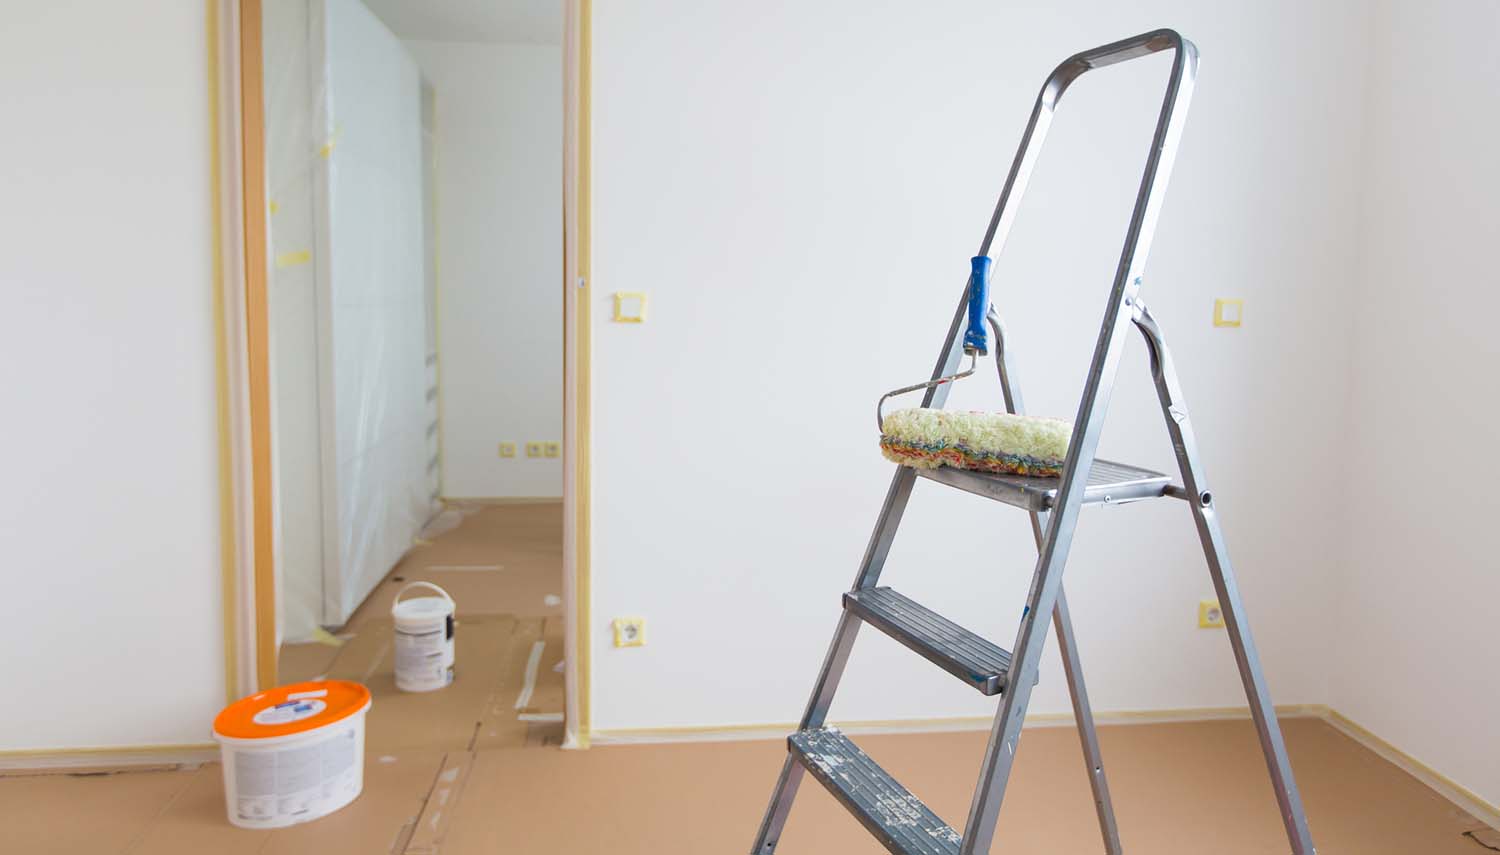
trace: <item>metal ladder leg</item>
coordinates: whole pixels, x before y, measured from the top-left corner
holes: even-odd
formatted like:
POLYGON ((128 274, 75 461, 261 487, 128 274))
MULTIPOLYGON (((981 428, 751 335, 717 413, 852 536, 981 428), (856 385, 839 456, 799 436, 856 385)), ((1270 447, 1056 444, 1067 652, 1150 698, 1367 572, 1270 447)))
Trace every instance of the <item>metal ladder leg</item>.
POLYGON ((1065 596, 1060 588, 1053 619, 1087 770, 1102 838, 1108 855, 1120 855, 1122 848, 1103 765, 1102 756, 1083 679, 1065 596))
POLYGON ((1231 566, 1219 521, 1199 458, 1199 453, 1173 362, 1159 327, 1144 305, 1137 305, 1135 321, 1147 341, 1152 374, 1183 479, 1184 493, 1193 514, 1226 625, 1292 851, 1298 855, 1311 855, 1315 852, 1303 806, 1251 632, 1243 620, 1243 605, 1231 566))
POLYGON ((1077 513, 1063 532, 1056 521, 1044 544, 1025 611, 1000 706, 997 712, 966 824, 960 851, 961 855, 984 855, 990 851, 999 811, 1014 760, 1027 707, 1036 676, 1043 642, 1061 593, 1061 577, 1077 513))
MULTIPOLYGON (((1001 704, 995 720, 961 844, 960 855, 982 855, 989 852, 1033 685, 1038 671, 1045 633, 1062 594, 1062 576, 1082 505, 1082 500, 1096 453, 1124 343, 1123 327, 1131 321, 1130 307, 1140 284, 1139 274, 1132 274, 1136 235, 1130 235, 1106 311, 1077 416, 1060 485, 1041 546, 1031 588, 1024 611, 1001 704)), ((1137 212, 1139 217, 1150 198, 1150 167, 1137 212)))
MULTIPOLYGON (((1056 606, 1053 611, 1053 620, 1082 749, 1105 849, 1108 855, 1120 855, 1122 847, 1104 770, 1102 757, 1064 590, 1060 587, 1056 606)), ((1014 360, 1007 348, 1006 326, 992 306, 986 316, 994 335, 995 361, 1007 412, 1024 414, 1024 404, 1015 376, 1014 360)), ((1048 515, 1045 511, 1029 514, 1035 542, 1040 552, 1048 523, 1048 515)))

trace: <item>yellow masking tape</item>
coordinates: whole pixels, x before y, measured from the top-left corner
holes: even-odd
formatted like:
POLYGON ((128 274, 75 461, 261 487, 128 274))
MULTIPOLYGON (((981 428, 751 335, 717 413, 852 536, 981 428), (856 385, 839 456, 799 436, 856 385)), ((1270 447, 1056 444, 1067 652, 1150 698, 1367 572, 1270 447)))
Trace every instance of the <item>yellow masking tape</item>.
POLYGON ((311 260, 311 254, 310 250, 304 250, 282 253, 277 255, 275 261, 277 267, 280 268, 295 266, 307 263, 311 260))
POLYGON ((331 136, 319 150, 319 156, 326 158, 330 157, 337 144, 342 132, 342 128, 336 126, 331 136))

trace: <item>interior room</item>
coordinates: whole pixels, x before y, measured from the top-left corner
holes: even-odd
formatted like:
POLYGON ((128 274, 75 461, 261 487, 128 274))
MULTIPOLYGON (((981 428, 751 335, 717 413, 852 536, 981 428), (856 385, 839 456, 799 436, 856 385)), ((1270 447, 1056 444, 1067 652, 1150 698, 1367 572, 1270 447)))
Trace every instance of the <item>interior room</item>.
POLYGON ((1499 561, 1482 524, 1493 502, 1497 295, 1488 249, 1500 232, 1498 5, 1488 0, 1161 0, 915 4, 547 0, 235 0, 0 3, 0 236, 0 388, 8 405, 0 438, 0 561, 9 592, 0 639, 0 850, 32 853, 556 853, 1233 853, 1475 855, 1500 850, 1499 561))

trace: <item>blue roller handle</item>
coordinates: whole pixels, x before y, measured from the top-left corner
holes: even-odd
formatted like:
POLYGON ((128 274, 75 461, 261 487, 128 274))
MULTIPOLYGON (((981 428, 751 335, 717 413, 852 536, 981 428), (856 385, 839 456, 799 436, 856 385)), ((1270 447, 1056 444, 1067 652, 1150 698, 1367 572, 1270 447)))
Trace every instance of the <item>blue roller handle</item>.
POLYGON ((988 256, 976 256, 971 259, 972 270, 968 298, 968 323, 963 342, 964 352, 970 354, 987 355, 987 330, 985 324, 987 311, 989 304, 989 279, 991 260, 988 256))

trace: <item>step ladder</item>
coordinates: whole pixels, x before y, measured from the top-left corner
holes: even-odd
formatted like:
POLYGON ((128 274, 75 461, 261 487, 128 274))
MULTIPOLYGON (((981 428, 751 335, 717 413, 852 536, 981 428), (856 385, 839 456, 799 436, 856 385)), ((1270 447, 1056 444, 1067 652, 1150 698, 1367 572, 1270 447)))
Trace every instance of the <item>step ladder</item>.
POLYGON ((1091 70, 1170 49, 1174 55, 1171 73, 1061 475, 1055 479, 989 474, 952 468, 919 469, 898 465, 851 591, 844 595, 842 615, 798 729, 788 739, 788 752, 751 855, 773 855, 804 772, 819 780, 889 851, 901 855, 979 855, 990 851, 1050 618, 1055 628, 1106 852, 1122 851, 1062 584, 1062 574, 1082 506, 1166 498, 1184 501, 1192 510, 1292 851, 1298 855, 1314 853, 1305 815, 1250 631, 1173 363, 1161 330, 1139 296, 1146 258, 1185 119, 1196 72, 1197 48, 1173 30, 1157 30, 1074 55, 1056 68, 1043 85, 988 228, 932 376, 921 405, 941 409, 964 351, 961 338, 966 312, 982 338, 985 324, 974 320, 973 303, 979 306, 995 338, 995 358, 1007 411, 1023 413, 1021 397, 1006 360, 1004 325, 987 300, 985 274, 991 249, 1001 250, 1058 102, 1072 81, 1091 70), (985 695, 1001 698, 963 832, 943 821, 836 729, 826 726, 826 716, 861 624, 870 624, 985 695), (1033 580, 1013 649, 1009 652, 878 582, 915 481, 921 477, 1028 511, 1038 551, 1033 580), (1180 485, 1164 474, 1094 457, 1129 324, 1144 334, 1153 378, 1180 469, 1180 485))

